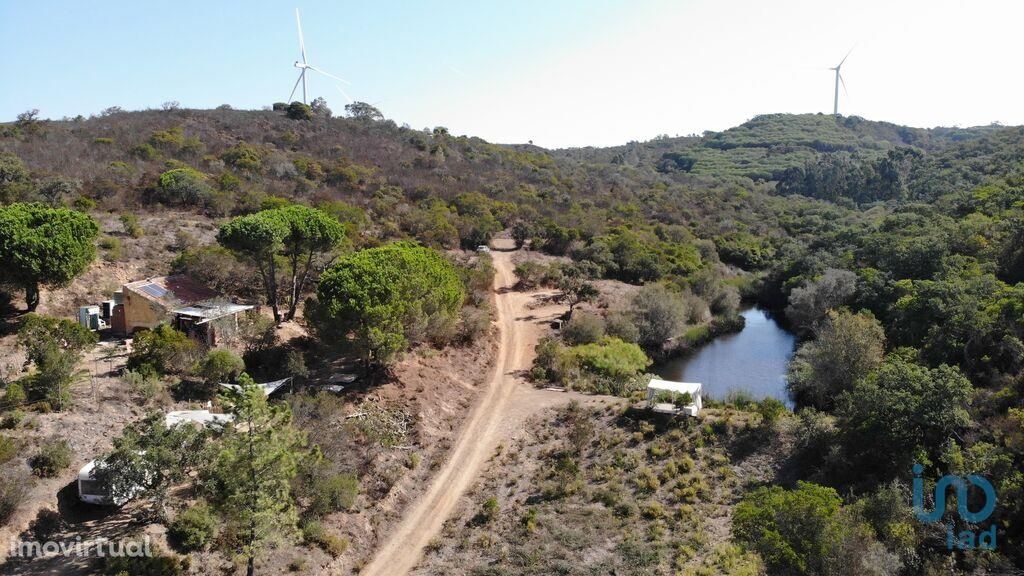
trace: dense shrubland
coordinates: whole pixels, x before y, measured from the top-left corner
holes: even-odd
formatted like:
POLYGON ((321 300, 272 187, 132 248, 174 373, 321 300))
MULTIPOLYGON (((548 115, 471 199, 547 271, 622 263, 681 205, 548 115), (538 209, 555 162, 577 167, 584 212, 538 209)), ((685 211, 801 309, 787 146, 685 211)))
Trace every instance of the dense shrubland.
MULTIPOLYGON (((743 549, 720 549, 737 566, 767 565, 790 573, 827 574, 861 542, 884 559, 896 554, 906 573, 932 573, 949 556, 948 571, 995 570, 1020 560, 1024 448, 1024 312, 1024 188, 1019 173, 1024 140, 1021 128, 912 129, 853 117, 769 115, 724 132, 596 149, 548 151, 531 146, 499 146, 444 130, 401 127, 363 104, 334 119, 322 102, 313 107, 283 105, 261 112, 217 110, 107 111, 98 117, 49 122, 30 114, 0 128, 0 253, 5 285, 34 307, 41 287, 63 287, 92 262, 97 228, 89 214, 145 215, 173 208, 226 219, 218 245, 203 245, 188 237, 176 238, 174 269, 196 275, 222 291, 273 306, 279 299, 292 317, 302 294, 317 289, 307 317, 320 335, 332 334, 367 361, 388 363, 411 345, 468 342, 487 332, 490 269, 486 258, 450 258, 437 250, 474 248, 506 228, 518 245, 558 258, 521 263, 516 272, 522 287, 557 287, 575 311, 558 336, 542 343, 534 377, 585 390, 628 394, 653 359, 689 348, 736 327, 741 297, 780 311, 803 339, 789 378, 799 413, 782 418, 794 427, 787 476, 746 500, 732 532, 743 549), (997 486, 1000 545, 997 553, 950 552, 922 524, 878 512, 904 496, 912 462, 925 464, 930 478, 949 472, 985 474, 997 486), (612 280, 632 285, 630 297, 610 309, 594 306, 598 283, 612 280), (807 510, 821 528, 812 539, 790 526, 790 509, 807 510), (384 282, 397 276, 420 279, 437 290, 426 296, 413 281, 384 282), (324 226, 301 230, 289 216, 299 213, 324 226), (771 548, 749 535, 778 534, 771 548)), ((5 382, 5 399, 47 403, 59 410, 75 350, 58 345, 32 359, 35 382, 5 382)), ((143 339, 132 368, 141 372, 194 373, 204 355, 175 347, 175 334, 153 332, 154 343, 143 339)), ((285 357, 266 326, 253 326, 244 351, 247 368, 282 366, 285 357)), ((312 474, 325 493, 347 494, 346 470, 312 474)), ((309 538, 337 551, 312 518, 303 518, 309 538)), ((622 543, 621 555, 643 562, 646 542, 622 543)), ((204 531, 202 517, 179 523, 184 541, 204 531)), ((211 379, 238 365, 221 358, 205 362, 211 379)), ((105 236, 104 258, 116 263, 119 247, 105 236)), ((129 218, 121 221, 127 236, 140 233, 129 218)))

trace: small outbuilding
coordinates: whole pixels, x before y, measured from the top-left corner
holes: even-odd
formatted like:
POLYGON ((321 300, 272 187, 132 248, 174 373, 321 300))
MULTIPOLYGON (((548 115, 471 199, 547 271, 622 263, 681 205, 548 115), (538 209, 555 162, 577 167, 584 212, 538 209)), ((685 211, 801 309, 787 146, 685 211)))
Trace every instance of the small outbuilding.
POLYGON ((168 323, 192 337, 212 346, 216 345, 218 340, 232 336, 237 330, 237 315, 254 307, 236 304, 187 275, 172 275, 144 279, 125 284, 115 295, 112 325, 115 332, 127 335, 142 329, 152 329, 162 323, 168 323))
POLYGON ((646 397, 649 407, 653 412, 672 414, 684 413, 690 416, 697 416, 702 407, 702 384, 670 381, 652 378, 647 386, 646 397))

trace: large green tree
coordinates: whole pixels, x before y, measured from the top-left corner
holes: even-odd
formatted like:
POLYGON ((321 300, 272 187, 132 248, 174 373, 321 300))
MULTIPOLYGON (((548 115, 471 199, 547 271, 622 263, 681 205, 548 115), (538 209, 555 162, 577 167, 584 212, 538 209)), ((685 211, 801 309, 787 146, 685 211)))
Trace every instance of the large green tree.
POLYGON ((732 518, 733 533, 737 540, 758 552, 767 565, 770 574, 787 575, 843 575, 895 573, 900 567, 898 558, 887 553, 855 510, 844 509, 838 493, 832 488, 799 481, 794 489, 788 490, 778 486, 763 487, 750 492, 735 508, 732 518), (884 572, 878 571, 874 564, 881 564, 884 572))
POLYGON ((307 313, 318 333, 326 341, 351 341, 367 364, 388 362, 408 345, 410 337, 454 319, 465 298, 465 291, 454 265, 434 250, 406 242, 399 242, 350 254, 342 258, 321 276, 316 299, 310 302, 307 313))
POLYGON ((341 245, 346 238, 346 228, 339 221, 320 210, 299 205, 292 205, 276 210, 277 216, 283 219, 287 227, 287 233, 283 239, 283 253, 289 262, 290 284, 287 320, 294 319, 298 304, 319 256, 328 254, 341 245))
POLYGON ((882 326, 868 313, 855 314, 845 311, 830 312, 817 331, 817 338, 801 346, 790 364, 788 382, 791 391, 802 401, 824 410, 832 410, 840 393, 851 390, 855 382, 871 373, 881 364, 884 352, 885 336, 882 326))
POLYGON ((647 284, 637 291, 632 300, 632 312, 639 336, 637 341, 645 350, 655 353, 662 353, 665 342, 669 339, 680 335, 685 328, 688 311, 686 303, 680 295, 670 291, 663 284, 647 284))
POLYGON ((287 229, 283 221, 268 215, 265 211, 236 218, 224 224, 218 232, 217 239, 220 244, 247 259, 256 267, 262 280, 266 302, 271 307, 276 324, 282 321, 279 306, 278 271, 278 254, 283 248, 283 238, 287 233, 287 229))
POLYGON ((844 393, 839 402, 838 416, 846 462, 862 477, 876 476, 886 478, 905 473, 916 459, 934 457, 945 443, 970 422, 967 406, 972 392, 971 384, 958 368, 944 365, 931 369, 913 362, 902 349, 888 357, 874 373, 858 382, 850 392, 844 393))
POLYGON ((298 518, 291 486, 298 472, 299 461, 305 451, 305 437, 292 426, 290 409, 287 404, 269 404, 263 390, 244 372, 238 380, 242 390, 231 397, 231 410, 236 420, 223 436, 218 453, 211 467, 203 472, 210 500, 227 521, 228 533, 236 534, 238 551, 247 558, 247 574, 254 575, 256 558, 271 543, 289 538, 295 533, 298 518))
POLYGON ((128 425, 120 437, 114 441, 113 450, 97 462, 94 475, 99 482, 109 488, 111 496, 117 501, 137 498, 149 501, 158 517, 163 518, 171 489, 187 480, 190 474, 201 466, 207 455, 204 449, 207 434, 203 429, 190 425, 166 426, 164 413, 154 411, 141 420, 128 425))
POLYGON ((98 224, 87 214, 64 208, 55 208, 33 203, 16 203, 0 208, 0 265, 5 281, 24 289, 28 311, 34 311, 39 304, 39 291, 41 286, 57 287, 67 285, 72 279, 85 270, 95 257, 95 240, 98 234, 98 224))
POLYGON ((221 227, 217 238, 222 245, 247 258, 256 266, 263 281, 266 300, 272 309, 276 323, 294 318, 302 293, 319 258, 331 252, 345 240, 346 234, 344 225, 321 210, 299 205, 290 205, 235 218, 221 227), (282 258, 290 280, 287 299, 287 311, 283 318, 280 312, 280 292, 278 276, 282 258))

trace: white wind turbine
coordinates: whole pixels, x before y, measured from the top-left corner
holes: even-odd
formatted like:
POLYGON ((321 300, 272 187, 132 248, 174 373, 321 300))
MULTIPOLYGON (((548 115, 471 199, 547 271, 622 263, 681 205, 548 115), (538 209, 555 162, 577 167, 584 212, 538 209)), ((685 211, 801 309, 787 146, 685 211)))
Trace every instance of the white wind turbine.
POLYGON ((834 115, 838 116, 839 87, 841 82, 845 93, 846 89, 845 82, 842 78, 841 73, 841 68, 852 51, 853 47, 850 50, 837 66, 828 69, 835 71, 835 81, 834 104, 834 115))
MULTIPOLYGON (((290 103, 301 82, 302 87, 302 102, 308 105, 307 90, 307 84, 306 73, 311 70, 342 83, 349 84, 349 82, 341 78, 331 74, 312 65, 308 64, 301 25, 299 10, 296 7, 296 17, 301 54, 303 60, 294 62, 294 66, 301 70, 298 78, 288 99, 290 103)), ((352 100, 344 90, 340 86, 336 86, 343 96, 351 102, 352 100)))

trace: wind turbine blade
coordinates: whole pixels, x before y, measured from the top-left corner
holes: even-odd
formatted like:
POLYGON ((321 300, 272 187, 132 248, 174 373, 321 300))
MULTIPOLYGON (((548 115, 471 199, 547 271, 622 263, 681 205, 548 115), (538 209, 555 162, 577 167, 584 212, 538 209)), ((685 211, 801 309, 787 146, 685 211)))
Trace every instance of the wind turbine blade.
POLYGON ((856 45, 850 49, 836 68, 842 67, 843 62, 844 64, 846 60, 852 52, 856 46, 856 45))
POLYGON ((339 77, 326 72, 318 68, 313 66, 309 66, 309 69, 313 70, 330 78, 334 79, 343 83, 347 85, 351 85, 352 84, 348 81, 339 77))
POLYGON ((334 85, 338 90, 343 96, 343 97, 347 99, 349 103, 353 103, 354 99, 342 88, 338 85, 334 85))
POLYGON ((306 64, 307 62, 306 51, 305 51, 303 34, 302 32, 300 16, 298 8, 296 8, 296 17, 300 47, 302 58, 303 63, 306 64))
POLYGON ((844 94, 844 95, 848 96, 848 92, 843 78, 840 73, 838 76, 843 88, 844 94))
POLYGON ((288 99, 289 104, 293 101, 292 99, 301 82, 303 77, 303 73, 301 71, 300 74, 294 86, 288 99))

